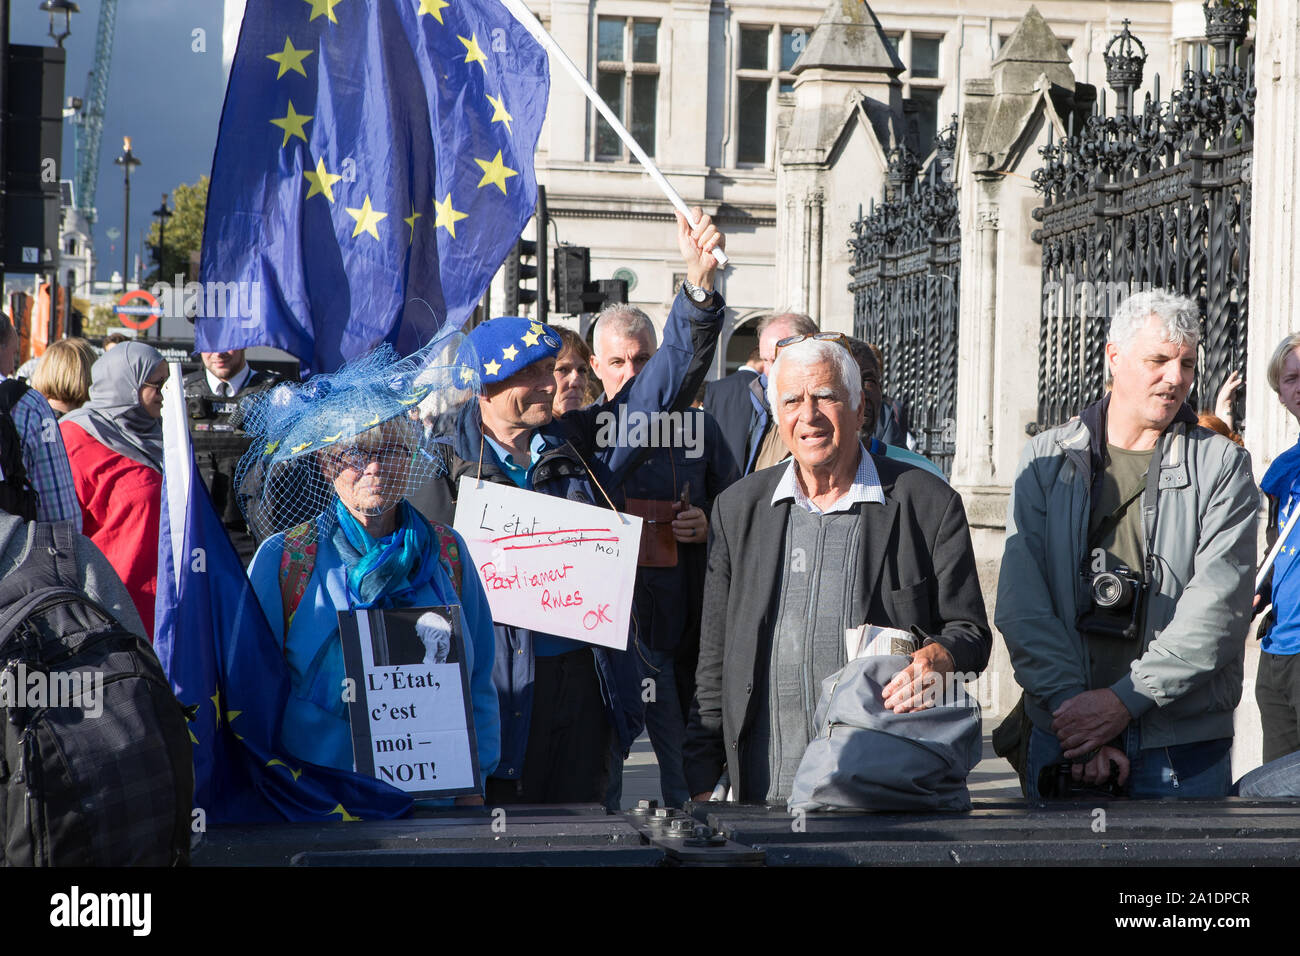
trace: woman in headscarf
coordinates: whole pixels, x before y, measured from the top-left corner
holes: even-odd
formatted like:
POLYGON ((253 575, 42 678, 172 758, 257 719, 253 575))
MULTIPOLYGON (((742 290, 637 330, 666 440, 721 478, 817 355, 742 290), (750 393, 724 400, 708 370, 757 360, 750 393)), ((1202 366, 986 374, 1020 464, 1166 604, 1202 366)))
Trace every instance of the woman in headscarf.
POLYGON ((127 587, 149 637, 153 639, 162 477, 162 388, 169 370, 160 352, 140 342, 126 342, 101 356, 92 366, 89 402, 63 416, 59 426, 72 470, 76 492, 83 514, 83 533, 100 548, 127 587))
MULTIPOLYGON (((338 613, 371 608, 460 607, 481 778, 494 770, 500 753, 498 699, 491 677, 496 641, 486 596, 462 538, 448 527, 432 525, 404 499, 441 468, 438 456, 430 454, 416 406, 436 389, 445 396, 458 390, 461 379, 431 382, 429 369, 398 362, 386 348, 329 375, 319 375, 301 385, 283 384, 246 406, 245 427, 255 442, 238 470, 241 501, 273 516, 292 513, 279 499, 293 498, 297 510, 309 505, 316 517, 290 528, 275 528, 256 553, 247 573, 288 665, 289 687, 279 742, 293 756, 319 765, 351 771, 354 764, 338 613)), ((482 802, 480 797, 461 797, 459 802, 482 802)))

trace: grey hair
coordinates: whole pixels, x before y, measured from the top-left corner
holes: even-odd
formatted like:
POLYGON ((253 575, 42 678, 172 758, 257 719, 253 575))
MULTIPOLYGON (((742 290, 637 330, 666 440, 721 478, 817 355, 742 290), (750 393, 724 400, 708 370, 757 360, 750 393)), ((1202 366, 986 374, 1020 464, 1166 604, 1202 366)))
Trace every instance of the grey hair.
POLYGON ((597 316, 592 335, 593 350, 598 356, 601 333, 607 329, 613 331, 621 338, 633 338, 648 337, 652 348, 657 348, 657 337, 653 323, 645 312, 634 306, 620 303, 606 306, 597 316))
POLYGON ((1200 316, 1196 303, 1191 299, 1166 289, 1156 289, 1132 294, 1119 305, 1112 316, 1106 342, 1115 344, 1121 352, 1126 351, 1134 338, 1148 323, 1152 315, 1160 321, 1165 339, 1176 345, 1197 347, 1200 337, 1200 316))
POLYGON ((842 345, 830 340, 807 339, 781 349, 773 365, 767 386, 767 398, 769 407, 775 415, 778 408, 776 383, 782 363, 789 359, 789 363, 802 366, 826 363, 835 367, 842 387, 847 393, 850 407, 856 411, 862 403, 862 373, 852 353, 842 345))

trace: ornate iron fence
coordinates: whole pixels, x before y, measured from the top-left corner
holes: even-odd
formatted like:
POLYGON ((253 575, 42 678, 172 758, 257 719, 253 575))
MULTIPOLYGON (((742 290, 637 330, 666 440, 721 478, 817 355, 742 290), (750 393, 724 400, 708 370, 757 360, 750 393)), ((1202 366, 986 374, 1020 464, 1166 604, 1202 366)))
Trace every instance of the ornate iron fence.
POLYGON ((955 430, 960 240, 956 192, 950 180, 957 128, 955 116, 951 125, 935 139, 936 151, 924 171, 906 146, 891 150, 885 199, 854 223, 852 280, 849 287, 854 296, 854 335, 881 348, 884 360, 883 379, 885 393, 907 407, 910 431, 918 442, 917 450, 950 474, 954 450, 953 438, 955 430))
POLYGON ((1185 71, 1182 88, 1162 102, 1158 76, 1140 111, 1132 110, 1132 90, 1140 85, 1145 51, 1127 27, 1106 47, 1107 82, 1118 95, 1115 116, 1105 116, 1105 98, 1077 132, 1071 116, 1068 138, 1041 149, 1045 162, 1033 177, 1045 200, 1033 215, 1043 224, 1033 235, 1042 245, 1042 297, 1037 421, 1029 433, 1066 421, 1102 395, 1105 340, 1110 314, 1130 292, 1163 286, 1198 299, 1203 324, 1192 407, 1212 406, 1217 391, 1232 369, 1245 369, 1250 215, 1250 178, 1254 108, 1253 62, 1238 66, 1237 46, 1245 36, 1244 22, 1237 33, 1225 30, 1217 8, 1206 4, 1207 34, 1214 43, 1216 69, 1185 71))

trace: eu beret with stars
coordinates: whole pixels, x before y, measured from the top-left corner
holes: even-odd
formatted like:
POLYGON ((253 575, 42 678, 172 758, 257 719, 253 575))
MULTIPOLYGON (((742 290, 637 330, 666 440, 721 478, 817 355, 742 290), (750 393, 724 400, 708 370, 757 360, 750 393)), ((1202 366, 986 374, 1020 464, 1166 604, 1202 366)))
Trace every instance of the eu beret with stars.
POLYGON ((561 349, 561 338, 550 326, 522 317, 504 316, 491 319, 474 328, 467 338, 477 357, 477 369, 484 384, 504 381, 519 371, 543 359, 557 357, 561 349))

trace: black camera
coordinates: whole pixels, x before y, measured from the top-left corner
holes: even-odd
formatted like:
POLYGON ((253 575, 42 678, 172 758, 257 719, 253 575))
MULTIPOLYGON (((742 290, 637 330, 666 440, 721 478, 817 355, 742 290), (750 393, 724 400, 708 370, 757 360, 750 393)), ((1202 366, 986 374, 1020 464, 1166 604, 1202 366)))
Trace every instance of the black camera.
POLYGON ((1108 637, 1132 641, 1141 638, 1142 614, 1147 585, 1145 579, 1123 565, 1112 570, 1083 575, 1088 581, 1091 606, 1079 615, 1077 623, 1080 631, 1090 635, 1108 637))
POLYGON ((1113 759, 1109 766, 1110 773, 1107 779, 1097 784, 1089 785, 1074 779, 1072 771, 1073 763, 1068 761, 1049 765, 1041 768, 1038 781, 1039 795, 1044 799, 1054 799, 1058 800, 1075 799, 1117 798, 1126 796, 1125 788, 1118 783, 1118 769, 1113 759))
POLYGON ((206 396, 199 394, 186 394, 185 399, 188 417, 195 420, 207 420, 215 417, 212 401, 206 396))

